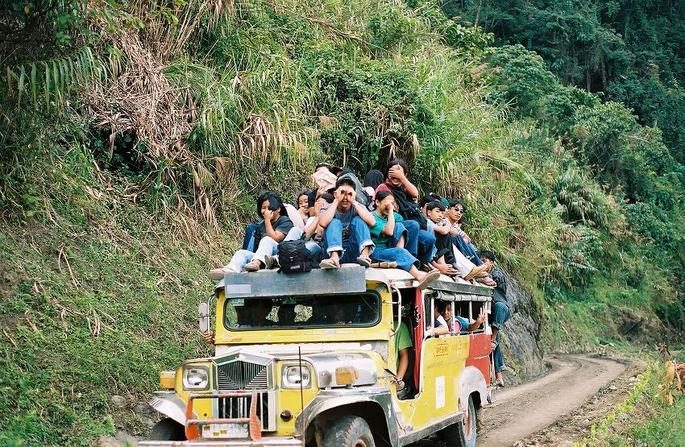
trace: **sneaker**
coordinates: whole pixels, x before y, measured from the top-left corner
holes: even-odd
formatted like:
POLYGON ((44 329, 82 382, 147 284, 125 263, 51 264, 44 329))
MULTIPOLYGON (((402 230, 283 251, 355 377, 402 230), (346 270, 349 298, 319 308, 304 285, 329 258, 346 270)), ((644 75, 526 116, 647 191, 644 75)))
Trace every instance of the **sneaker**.
POLYGON ((223 278, 225 274, 234 273, 238 273, 234 271, 227 267, 221 267, 223 268, 218 268, 210 270, 208 274, 209 278, 213 280, 218 280, 216 281, 223 279, 223 278))
POLYGON ((244 266, 244 270, 248 272, 255 272, 261 269, 262 265, 260 261, 256 259, 254 259, 248 263, 244 266))

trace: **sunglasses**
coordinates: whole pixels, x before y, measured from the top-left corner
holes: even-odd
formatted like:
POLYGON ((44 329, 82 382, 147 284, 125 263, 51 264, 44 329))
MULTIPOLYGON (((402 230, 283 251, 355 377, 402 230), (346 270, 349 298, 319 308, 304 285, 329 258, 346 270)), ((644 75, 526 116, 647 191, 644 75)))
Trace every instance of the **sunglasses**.
POLYGON ((462 208, 452 208, 453 210, 457 212, 462 213, 464 212, 464 209, 462 208))

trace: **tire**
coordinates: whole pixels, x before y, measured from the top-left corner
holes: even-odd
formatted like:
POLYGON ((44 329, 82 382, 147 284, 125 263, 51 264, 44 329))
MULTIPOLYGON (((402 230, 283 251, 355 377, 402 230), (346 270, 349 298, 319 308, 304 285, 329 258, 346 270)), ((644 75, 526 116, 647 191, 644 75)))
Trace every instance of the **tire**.
POLYGON ((165 418, 155 424, 152 429, 149 436, 150 440, 159 441, 182 441, 186 439, 184 426, 170 418, 165 418))
POLYGON ((469 396, 466 414, 460 422, 447 427, 439 432, 439 436, 446 447, 475 447, 477 439, 477 414, 472 396, 469 396))
POLYGON ((368 423, 361 417, 348 415, 342 417, 330 425, 325 431, 323 439, 322 447, 375 447, 374 439, 368 423))

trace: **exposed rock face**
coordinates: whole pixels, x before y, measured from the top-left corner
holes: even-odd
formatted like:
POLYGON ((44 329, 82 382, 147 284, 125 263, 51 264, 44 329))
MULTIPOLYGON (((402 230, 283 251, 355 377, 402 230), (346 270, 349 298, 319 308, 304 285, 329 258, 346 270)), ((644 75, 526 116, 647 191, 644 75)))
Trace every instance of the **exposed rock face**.
POLYGON ((511 317, 505 324, 500 336, 500 343, 503 349, 505 363, 510 369, 505 375, 506 384, 514 384, 519 383, 544 373, 546 368, 540 343, 541 316, 532 296, 525 292, 518 283, 509 273, 505 273, 507 278, 508 286, 506 297, 507 303, 512 311, 511 317))

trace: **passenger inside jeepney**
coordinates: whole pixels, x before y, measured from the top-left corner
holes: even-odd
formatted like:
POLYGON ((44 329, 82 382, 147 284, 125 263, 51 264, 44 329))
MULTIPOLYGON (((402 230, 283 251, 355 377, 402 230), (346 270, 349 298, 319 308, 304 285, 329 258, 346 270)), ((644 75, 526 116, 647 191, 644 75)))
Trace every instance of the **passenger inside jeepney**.
POLYGON ((251 327, 258 326, 266 326, 275 325, 275 322, 267 318, 273 308, 273 303, 271 299, 254 298, 252 299, 245 299, 242 306, 235 306, 237 317, 238 326, 247 326, 251 327))
POLYGON ((477 318, 472 321, 459 315, 455 315, 453 309, 454 303, 442 301, 438 301, 438 311, 447 325, 451 333, 457 333, 472 332, 478 330, 482 326, 485 321, 485 312, 482 306, 481 307, 477 318))
POLYGON ((295 323, 296 317, 295 304, 288 304, 284 303, 279 306, 277 313, 278 322, 277 322, 279 326, 291 326, 295 323))
POLYGON ((449 321, 444 315, 446 307, 451 307, 450 303, 436 299, 433 306, 434 312, 434 322, 432 330, 426 333, 427 336, 433 336, 437 337, 442 335, 446 335, 454 332, 454 326, 451 321, 451 317, 449 321))
POLYGON ((227 298, 224 308, 225 321, 224 325, 228 329, 245 329, 249 328, 262 329, 274 329, 339 326, 366 327, 376 324, 380 318, 380 298, 376 293, 368 292, 367 293, 343 295, 339 294, 332 295, 302 296, 285 296, 262 298, 227 298))

